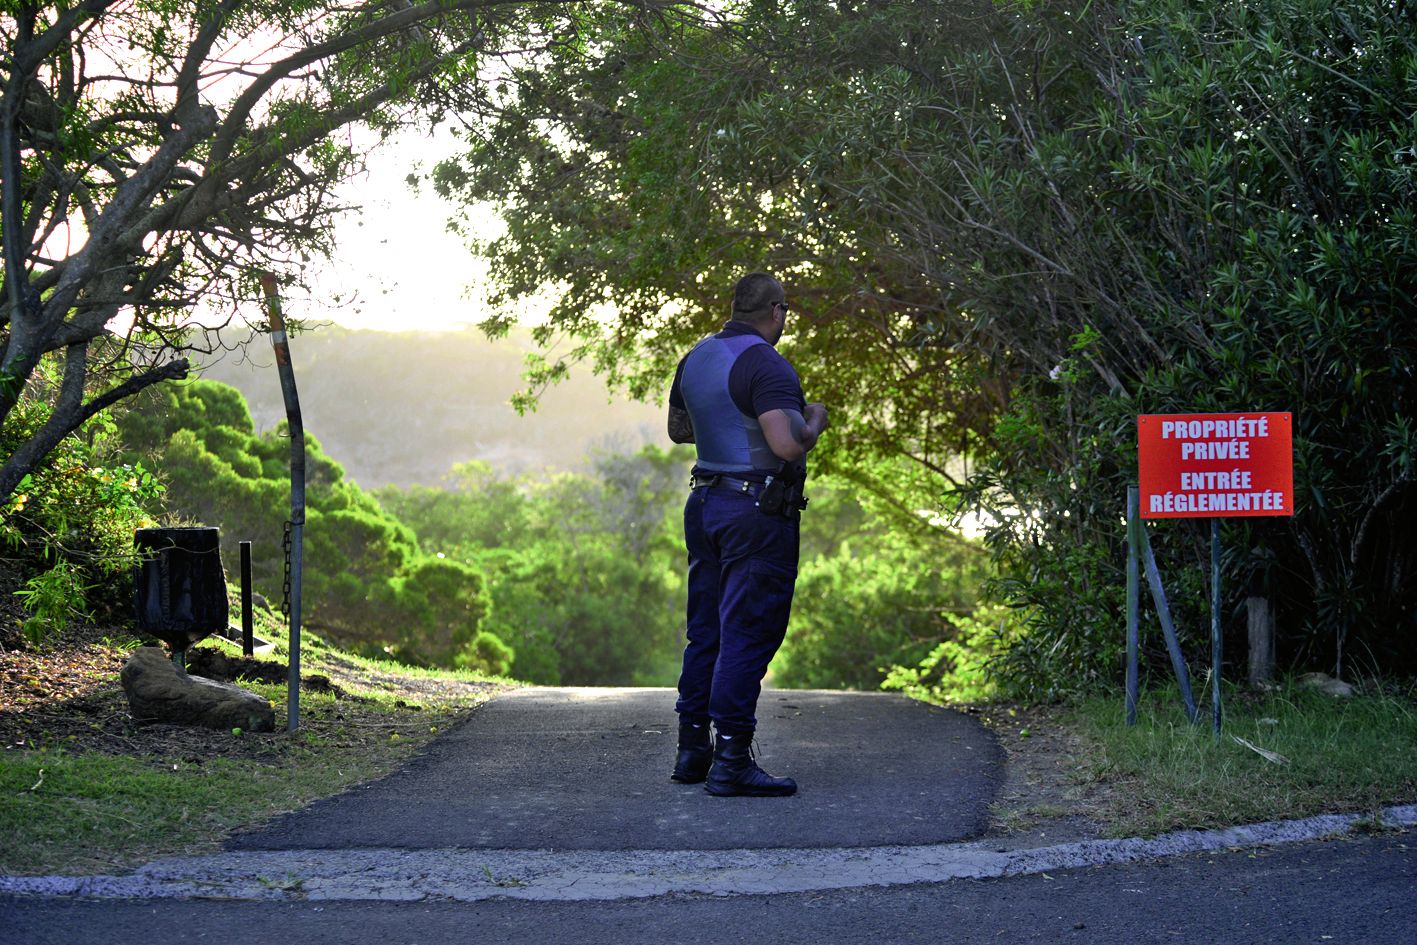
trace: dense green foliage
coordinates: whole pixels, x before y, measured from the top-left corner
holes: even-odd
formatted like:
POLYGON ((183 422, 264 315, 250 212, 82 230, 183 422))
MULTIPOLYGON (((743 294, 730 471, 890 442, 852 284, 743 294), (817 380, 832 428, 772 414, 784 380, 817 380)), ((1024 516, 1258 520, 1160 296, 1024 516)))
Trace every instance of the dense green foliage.
MULTIPOLYGON (((462 464, 448 476, 444 488, 416 487, 365 493, 311 437, 307 442, 307 514, 304 594, 306 627, 355 650, 416 664, 460 667, 543 683, 672 685, 677 677, 684 615, 684 555, 680 520, 691 447, 596 454, 581 471, 509 476, 484 463, 462 464)), ((62 556, 40 568, 22 595, 36 622, 56 624, 101 605, 115 623, 128 623, 131 528, 157 523, 214 525, 222 530, 225 564, 233 572, 240 540, 253 540, 255 588, 279 605, 283 572, 280 539, 289 508, 289 442, 280 429, 258 436, 240 392, 219 382, 198 381, 147 392, 117 422, 95 430, 99 447, 73 440, 55 455, 66 463, 14 499, 6 533, 15 545, 62 556), (150 464, 166 488, 144 472, 138 462, 150 464), (106 575, 101 594, 91 575, 106 575)), ((938 697, 982 692, 978 662, 993 651, 998 620, 986 627, 973 616, 986 565, 981 549, 911 511, 869 498, 850 482, 814 479, 811 508, 803 518, 802 565, 790 635, 772 671, 775 684, 790 686, 876 688, 889 673, 896 687, 938 697)), ((42 419, 43 403, 26 406, 42 419)))
MULTIPOLYGON (((481 574, 472 568, 422 553, 411 531, 344 475, 342 467, 324 454, 315 438, 307 436, 307 501, 304 573, 304 620, 313 628, 344 644, 370 652, 385 651, 411 663, 505 667, 496 647, 476 638, 487 603, 481 574)), ((280 430, 257 436, 245 402, 234 388, 212 381, 167 386, 146 395, 119 421, 123 440, 135 454, 146 457, 167 483, 166 509, 175 518, 220 527, 227 567, 237 562, 239 540, 253 541, 253 579, 256 589, 278 604, 282 596, 284 523, 290 515, 289 441, 280 430)))
MULTIPOLYGON (((512 477, 500 476, 484 463, 458 466, 447 488, 379 489, 378 499, 418 534, 420 543, 487 573, 489 611, 484 626, 513 648, 512 676, 540 683, 674 685, 678 671, 684 618, 683 481, 692 460, 692 448, 647 449, 631 456, 602 454, 584 472, 512 477)), ((812 506, 803 518, 802 564, 788 638, 772 670, 774 684, 791 687, 877 688, 893 667, 912 667, 941 646, 960 640, 958 625, 972 614, 985 569, 982 551, 914 515, 863 507, 846 484, 821 481, 811 486, 812 506)), ((953 672, 961 659, 952 653, 932 680, 953 672)), ((931 678, 915 682, 925 692, 931 678)))
POLYGON ((673 681, 680 642, 682 580, 676 567, 679 555, 669 522, 683 476, 683 456, 650 448, 633 456, 600 456, 587 472, 504 478, 483 462, 457 466, 446 491, 418 486, 404 492, 390 487, 376 493, 382 504, 414 529, 423 545, 486 573, 490 605, 483 627, 510 645, 515 655, 510 673, 519 678, 546 684, 662 684, 673 681))
MULTIPOLYGON (((13 571, 25 581, 16 592, 28 616, 22 628, 24 636, 37 645, 75 619, 92 615, 108 621, 127 608, 133 529, 153 524, 147 509, 161 493, 161 485, 138 463, 123 463, 113 421, 105 413, 91 422, 85 437, 65 438, 3 504, 0 532, 13 571)), ((49 420, 57 374, 52 362, 41 366, 28 394, 20 400, 0 440, 0 451, 16 446, 49 420)), ((0 638, 8 637, 8 628, 0 628, 0 638)))
MULTIPOLYGON (((849 485, 828 479, 811 487, 812 501, 802 520, 804 547, 787 641, 773 665, 773 682, 790 687, 877 689, 890 672, 915 668, 941 646, 959 646, 962 625, 971 626, 988 566, 978 543, 966 543, 944 528, 929 525, 917 515, 902 515, 869 501, 864 506, 849 485)), ((959 669, 956 653, 939 666, 937 678, 959 669)))
MULTIPOLYGON (((1294 0, 1219 5, 1182 0, 1112 0, 1088 4, 888 1, 874 4, 732 3, 717 17, 686 7, 645 16, 614 9, 585 15, 580 36, 513 71, 501 111, 433 181, 450 198, 496 202, 509 222, 506 234, 483 247, 508 302, 552 284, 562 295, 541 335, 646 395, 660 392, 677 356, 725 317, 730 285, 746 269, 780 271, 797 306, 785 348, 811 394, 839 411, 820 461, 879 495, 942 511, 978 513, 1000 564, 999 593, 1026 621, 999 663, 1015 688, 1040 695, 1118 678, 1121 640, 1124 487, 1135 478, 1134 419, 1138 413, 1294 410, 1296 517, 1225 526, 1226 632, 1243 633, 1242 598, 1253 589, 1276 599, 1283 664, 1404 671, 1417 666, 1417 516, 1413 309, 1417 164, 1417 30, 1406 5, 1294 0)), ((1192 652, 1201 649, 1203 531, 1185 523, 1156 529, 1155 543, 1192 652)))
MULTIPOLYGON (((414 664, 456 667, 548 684, 674 685, 683 641, 684 561, 680 517, 691 448, 646 448, 635 454, 597 453, 580 471, 508 476, 479 461, 455 467, 442 488, 388 488, 366 494, 312 438, 307 441, 308 480, 304 607, 305 627, 354 651, 414 664)), ((97 446, 71 439, 54 457, 64 460, 12 501, 4 535, 31 560, 20 569, 31 579, 20 591, 35 641, 96 609, 107 622, 129 625, 132 528, 159 524, 206 524, 221 528, 225 566, 233 574, 240 540, 253 540, 255 588, 279 607, 283 572, 280 539, 289 508, 289 442, 281 429, 257 436, 239 391, 218 382, 198 381, 146 393, 115 423, 94 429, 97 446)), ((877 687, 888 672, 903 673, 938 646, 956 646, 977 593, 983 562, 981 551, 911 513, 859 502, 853 486, 828 480, 814 483, 812 512, 803 520, 803 565, 792 633, 773 671, 777 685, 877 687)), ((935 683, 988 648, 941 667, 935 683)), ((917 691, 939 695, 941 688, 913 678, 917 691)), ((39 423, 45 405, 26 403, 39 423)))

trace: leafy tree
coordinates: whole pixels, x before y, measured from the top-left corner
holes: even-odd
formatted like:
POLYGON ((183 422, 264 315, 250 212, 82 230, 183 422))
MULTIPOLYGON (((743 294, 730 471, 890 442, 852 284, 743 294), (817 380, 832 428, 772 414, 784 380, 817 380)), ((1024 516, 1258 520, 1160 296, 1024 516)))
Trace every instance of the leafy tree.
MULTIPOLYGON (((478 639, 487 606, 483 574, 474 567, 424 553, 411 530, 345 476, 342 468, 323 453, 317 440, 307 436, 307 525, 303 574, 306 624, 343 644, 421 664, 486 666, 494 671, 511 657, 485 637, 478 639)), ((235 560, 239 540, 253 540, 253 580, 258 589, 279 602, 283 578, 282 533, 289 511, 288 442, 280 429, 258 436, 241 394, 227 385, 204 380, 149 391, 144 409, 124 413, 119 426, 129 448, 154 466, 166 481, 168 514, 221 527, 226 560, 235 560)))
POLYGON ((0 12, 5 54, 0 92, 0 219, 4 288, 0 319, 0 424, 7 430, 22 391, 46 353, 63 353, 65 368, 49 421, 11 448, 0 465, 0 496, 6 496, 63 437, 106 406, 158 381, 185 376, 188 352, 211 350, 210 326, 229 322, 256 304, 255 269, 270 270, 296 282, 311 254, 329 250, 332 186, 360 168, 361 149, 348 129, 363 123, 381 137, 398 127, 440 120, 450 109, 473 114, 484 105, 486 76, 513 25, 519 42, 530 31, 541 46, 560 32, 561 5, 472 0, 241 3, 237 0, 203 3, 97 0, 78 3, 21 1, 0 12))
MULTIPOLYGON (((1417 665, 1413 457, 1413 274, 1414 32, 1405 6, 1285 0, 1218 6, 1171 0, 1088 4, 885 2, 877 4, 733 4, 718 13, 603 11, 587 23, 595 41, 559 47, 514 73, 505 104, 464 158, 440 168, 434 183, 453 199, 499 201, 509 228, 484 248, 507 301, 555 284, 561 296, 541 334, 644 395, 663 390, 675 358, 724 317, 727 289, 743 269, 783 272, 800 310, 788 351, 814 395, 843 409, 822 461, 882 496, 983 517, 1002 568, 998 588, 1029 621, 1000 664, 1019 687, 1041 695, 1116 677, 1120 636, 1123 494, 1135 474, 1133 421, 1136 413, 1294 409, 1297 513, 1291 521, 1226 525, 1231 601, 1253 581, 1279 600, 1290 664, 1348 667, 1354 653, 1395 672, 1417 665), (904 457, 924 475, 903 474, 887 457, 904 457)), ((1196 528, 1183 524, 1157 529, 1157 550, 1185 611, 1205 550, 1196 528)))
POLYGON ((399 629, 401 653, 413 654, 431 663, 477 669, 498 674, 506 674, 512 662, 515 653, 490 630, 481 629, 488 605, 484 576, 478 569, 443 558, 427 556, 408 569, 397 585, 399 609, 411 615, 399 629))
MULTIPOLYGON (((942 302, 919 272, 919 261, 898 261, 900 237, 883 211, 868 217, 835 173, 865 174, 871 135, 896 125, 893 103, 874 94, 906 85, 905 61, 986 48, 1000 20, 983 4, 732 4, 729 18, 698 14, 689 7, 644 17, 613 7, 588 20, 595 42, 558 48, 516 70, 507 102, 464 157, 444 164, 433 173, 433 185, 455 201, 497 203, 507 223, 506 234, 480 247, 508 304, 553 284, 561 293, 538 337, 571 340, 561 361, 543 365, 532 381, 556 379, 569 361, 584 357, 639 396, 661 396, 677 358, 726 319, 728 291, 743 270, 764 268, 783 273, 800 312, 783 344, 813 395, 841 407, 851 420, 835 437, 860 453, 905 454, 938 474, 963 445, 960 428, 1001 399, 999 383, 981 371, 971 348, 951 345, 925 323, 942 302), (792 48, 791 56, 764 55, 774 48, 792 48)), ((503 331, 510 322, 494 318, 485 328, 503 331)))

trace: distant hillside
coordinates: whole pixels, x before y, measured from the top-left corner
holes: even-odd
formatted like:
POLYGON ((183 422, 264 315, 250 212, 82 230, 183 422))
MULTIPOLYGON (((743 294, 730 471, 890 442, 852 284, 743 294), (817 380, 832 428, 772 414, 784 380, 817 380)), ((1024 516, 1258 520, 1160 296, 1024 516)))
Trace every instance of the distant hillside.
MULTIPOLYGON (((507 472, 575 467, 591 449, 609 447, 630 452, 649 442, 663 442, 662 407, 611 399, 602 381, 586 369, 572 371, 572 379, 545 392, 537 412, 520 418, 507 402, 520 387, 525 354, 535 347, 526 337, 492 342, 476 331, 452 333, 355 331, 327 328, 291 338, 291 351, 306 429, 317 437, 325 450, 364 488, 415 484, 436 485, 455 463, 479 458, 507 472)), ((285 417, 279 381, 268 343, 258 337, 244 357, 238 351, 205 368, 204 376, 236 386, 246 396, 259 430, 271 428, 285 417)))

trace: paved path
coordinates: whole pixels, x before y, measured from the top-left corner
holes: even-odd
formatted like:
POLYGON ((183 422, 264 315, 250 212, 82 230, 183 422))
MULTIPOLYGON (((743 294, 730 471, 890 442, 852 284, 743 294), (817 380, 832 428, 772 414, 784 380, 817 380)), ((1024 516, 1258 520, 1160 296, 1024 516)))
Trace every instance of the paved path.
POLYGON ((1082 941, 1104 945, 1173 941, 1241 945, 1307 941, 1409 945, 1417 920, 1417 844, 1410 843, 1417 807, 1391 808, 1384 815, 1392 831, 1335 842, 1363 825, 1354 817, 1332 817, 1138 840, 1090 841, 1029 848, 977 839, 1002 773, 1002 753, 987 730, 969 716, 878 694, 768 692, 761 703, 763 762, 800 780, 802 793, 789 799, 721 799, 667 780, 674 745, 672 694, 665 690, 540 690, 505 694, 442 737, 403 771, 233 838, 226 854, 160 860, 122 877, 0 877, 0 941, 7 945, 155 945, 250 938, 349 945, 462 941, 650 945, 747 937, 785 943, 856 945, 1082 941))
POLYGON ((669 781, 678 729, 670 689, 527 689, 500 696, 454 730, 440 737, 412 764, 386 779, 322 802, 231 839, 229 850, 264 850, 377 848, 422 849, 459 848, 541 850, 706 850, 939 844, 978 836, 987 828, 987 811, 1003 773, 1003 754, 991 734, 974 717, 887 694, 768 690, 759 702, 758 755, 766 770, 798 780, 800 793, 788 799, 714 798, 698 787, 669 781))

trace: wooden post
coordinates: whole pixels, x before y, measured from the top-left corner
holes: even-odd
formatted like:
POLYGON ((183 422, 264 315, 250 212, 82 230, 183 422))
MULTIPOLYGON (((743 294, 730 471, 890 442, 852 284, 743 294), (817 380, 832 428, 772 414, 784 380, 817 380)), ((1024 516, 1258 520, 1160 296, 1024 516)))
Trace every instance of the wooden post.
POLYGON ((1275 674, 1275 616, 1269 599, 1262 595, 1251 595, 1246 599, 1248 616, 1248 680, 1251 686, 1262 686, 1272 682, 1275 674))
POLYGON ((249 658, 254 655, 254 643, 252 601, 252 543, 248 540, 239 541, 241 584, 242 648, 243 656, 249 658))

